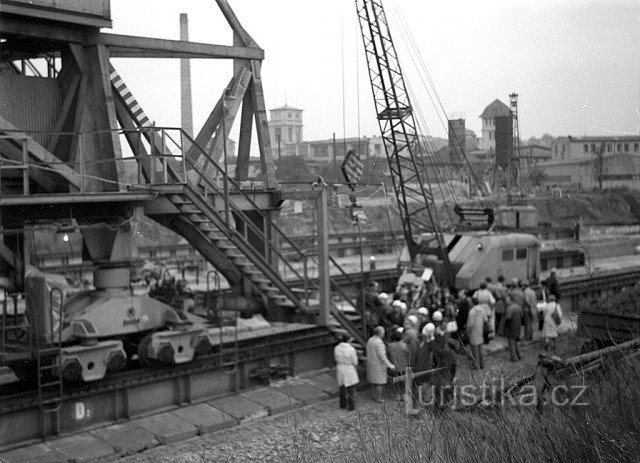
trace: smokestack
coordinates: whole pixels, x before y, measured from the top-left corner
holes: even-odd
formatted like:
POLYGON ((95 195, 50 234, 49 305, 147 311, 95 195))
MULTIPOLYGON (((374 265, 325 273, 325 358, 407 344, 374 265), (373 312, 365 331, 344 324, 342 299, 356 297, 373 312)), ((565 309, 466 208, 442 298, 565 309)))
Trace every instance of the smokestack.
MULTIPOLYGON (((180 65, 181 93, 181 123, 184 131, 191 136, 193 136, 193 125, 192 102, 191 88, 190 65, 190 60, 185 58, 180 58, 180 65)), ((188 17, 186 13, 180 13, 180 41, 189 41, 188 26, 188 17)))

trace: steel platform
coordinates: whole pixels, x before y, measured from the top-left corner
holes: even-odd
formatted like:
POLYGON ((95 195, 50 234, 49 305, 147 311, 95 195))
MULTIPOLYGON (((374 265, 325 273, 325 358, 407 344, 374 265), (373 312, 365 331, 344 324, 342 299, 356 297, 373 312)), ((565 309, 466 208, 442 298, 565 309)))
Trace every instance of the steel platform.
POLYGON ((161 365, 151 368, 142 368, 123 372, 96 383, 82 384, 66 384, 62 409, 57 413, 45 414, 39 410, 37 393, 33 385, 19 383, 7 384, 0 387, 0 451, 39 442, 48 438, 72 434, 85 430, 138 418, 162 411, 170 410, 215 399, 263 384, 262 378, 254 373, 271 367, 278 371, 286 370, 289 374, 294 375, 331 366, 333 361, 332 350, 335 340, 327 328, 316 325, 273 323, 269 327, 246 330, 238 334, 238 365, 234 363, 233 347, 235 337, 227 328, 223 334, 223 352, 222 359, 219 350, 212 355, 185 365, 161 365))

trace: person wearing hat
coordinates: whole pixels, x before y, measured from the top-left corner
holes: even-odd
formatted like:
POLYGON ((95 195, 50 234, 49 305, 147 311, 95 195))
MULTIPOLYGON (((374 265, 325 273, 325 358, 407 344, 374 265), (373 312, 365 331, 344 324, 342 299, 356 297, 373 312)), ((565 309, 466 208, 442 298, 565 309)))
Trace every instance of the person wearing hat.
POLYGON ((404 320, 404 316, 402 312, 402 302, 399 300, 394 300, 391 305, 392 311, 387 317, 390 323, 390 324, 398 326, 403 326, 404 320))
POLYGON ((420 307, 417 312, 417 316, 419 321, 418 328, 418 332, 420 333, 425 325, 429 322, 429 312, 427 308, 425 307, 420 307))
POLYGON ((402 336, 402 340, 407 344, 409 350, 410 362, 415 357, 419 342, 419 337, 417 329, 419 321, 417 315, 410 315, 405 318, 404 324, 404 331, 402 336))
POLYGON ((339 397, 340 408, 345 408, 349 411, 355 410, 354 391, 355 387, 359 381, 357 370, 358 360, 357 353, 354 347, 348 343, 348 339, 347 335, 341 335, 339 344, 334 349, 334 357, 336 364, 336 372, 337 380, 340 390, 340 399, 339 397))
MULTIPOLYGON (((413 374, 431 370, 433 367, 433 344, 436 328, 433 323, 427 323, 421 331, 420 342, 415 356, 411 364, 413 372, 413 374)), ((429 383, 429 376, 427 375, 417 378, 416 378, 412 387, 413 403, 418 404, 420 403, 420 398, 425 396, 421 392, 422 386, 429 383)))
POLYGON ((441 311, 439 309, 432 314, 432 321, 436 328, 440 326, 442 324, 443 320, 443 315, 441 311))
POLYGON ((457 368, 457 361, 453 343, 450 337, 450 329, 448 324, 436 328, 433 345, 433 369, 439 369, 432 374, 432 382, 434 386, 434 405, 437 410, 442 410, 450 403, 453 398, 453 383, 457 368))
POLYGON ((535 291, 531 287, 528 280, 524 279, 521 284, 524 289, 523 293, 524 295, 524 305, 523 309, 525 340, 533 340, 533 328, 535 320, 537 320, 537 306, 538 300, 535 291))

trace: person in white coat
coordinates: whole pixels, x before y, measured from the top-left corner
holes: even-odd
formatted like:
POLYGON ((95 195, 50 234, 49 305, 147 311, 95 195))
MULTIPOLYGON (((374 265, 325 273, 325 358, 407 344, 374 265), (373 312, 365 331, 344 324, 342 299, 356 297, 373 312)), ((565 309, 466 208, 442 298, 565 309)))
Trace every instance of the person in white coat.
POLYGON ((388 359, 385 345, 383 340, 385 333, 384 327, 379 326, 374 329, 374 335, 366 342, 367 370, 367 380, 372 385, 373 399, 377 402, 383 402, 383 389, 387 382, 387 369, 395 370, 395 365, 388 359))
POLYGON ((558 331, 562 318, 562 311, 560 305, 557 303, 555 295, 548 295, 547 303, 544 309, 544 321, 542 335, 545 340, 545 350, 548 350, 550 346, 554 353, 556 349, 556 340, 558 336, 558 331))
POLYGON ((334 349, 334 357, 336 364, 336 372, 337 380, 340 390, 340 408, 345 408, 349 411, 355 410, 354 390, 359 381, 358 374, 356 368, 358 364, 358 359, 356 351, 352 345, 348 343, 348 339, 347 335, 341 335, 340 342, 334 349))

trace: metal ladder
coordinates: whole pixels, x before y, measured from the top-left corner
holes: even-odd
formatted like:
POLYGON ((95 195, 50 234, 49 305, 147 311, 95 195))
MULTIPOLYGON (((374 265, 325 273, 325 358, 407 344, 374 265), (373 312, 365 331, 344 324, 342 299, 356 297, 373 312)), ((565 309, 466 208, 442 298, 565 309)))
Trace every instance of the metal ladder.
MULTIPOLYGON (((35 334, 35 352, 37 372, 38 401, 40 410, 44 413, 56 413, 61 409, 63 401, 63 395, 62 366, 61 362, 62 354, 62 334, 63 292, 58 288, 54 288, 50 291, 49 300, 49 308, 50 312, 49 323, 49 330, 51 334, 51 343, 45 346, 41 346, 42 340, 35 334)), ((33 327, 37 334, 37 325, 33 327)))

